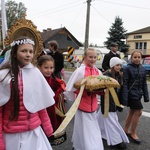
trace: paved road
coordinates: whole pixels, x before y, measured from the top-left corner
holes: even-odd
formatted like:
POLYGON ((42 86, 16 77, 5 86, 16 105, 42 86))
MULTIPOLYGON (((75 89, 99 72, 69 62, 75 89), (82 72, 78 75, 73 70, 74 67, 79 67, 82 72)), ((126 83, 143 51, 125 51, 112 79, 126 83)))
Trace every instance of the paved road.
MULTIPOLYGON (((142 143, 139 145, 136 144, 131 141, 127 146, 127 149, 125 150, 150 150, 150 102, 148 103, 143 103, 144 107, 143 112, 143 114, 140 119, 138 127, 138 132, 137 130, 140 140, 141 138, 142 143)), ((73 119, 68 126, 67 125, 67 131, 67 141, 64 143, 58 146, 53 146, 53 150, 72 150, 72 144, 71 140, 73 127, 73 119)), ((124 108, 123 112, 118 114, 119 121, 123 128, 125 118, 127 114, 128 108, 124 108)), ((108 147, 105 141, 103 141, 104 146, 104 150, 112 150, 112 148, 108 147)), ((69 109, 72 104, 72 102, 68 101, 67 100, 66 105, 67 109, 69 109)), ((66 73, 67 78, 66 82, 67 82, 69 77, 71 73, 66 73)), ((149 90, 150 92, 150 83, 148 83, 149 90)))

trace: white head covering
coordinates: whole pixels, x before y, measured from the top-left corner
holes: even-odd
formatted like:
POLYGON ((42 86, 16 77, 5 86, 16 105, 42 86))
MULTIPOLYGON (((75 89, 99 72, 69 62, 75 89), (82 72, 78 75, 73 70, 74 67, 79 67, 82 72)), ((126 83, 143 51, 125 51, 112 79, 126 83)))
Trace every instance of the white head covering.
POLYGON ((115 65, 120 64, 122 65, 123 61, 119 58, 118 57, 114 57, 110 59, 110 68, 114 67, 115 65))

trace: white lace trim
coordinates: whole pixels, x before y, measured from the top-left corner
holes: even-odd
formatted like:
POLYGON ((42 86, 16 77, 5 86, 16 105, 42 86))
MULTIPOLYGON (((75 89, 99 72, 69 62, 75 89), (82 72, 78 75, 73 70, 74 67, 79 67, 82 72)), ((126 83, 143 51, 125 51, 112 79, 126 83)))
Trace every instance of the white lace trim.
POLYGON ((30 44, 35 45, 34 41, 33 41, 30 39, 24 39, 22 40, 14 41, 11 43, 11 47, 15 46, 16 45, 26 44, 30 44))

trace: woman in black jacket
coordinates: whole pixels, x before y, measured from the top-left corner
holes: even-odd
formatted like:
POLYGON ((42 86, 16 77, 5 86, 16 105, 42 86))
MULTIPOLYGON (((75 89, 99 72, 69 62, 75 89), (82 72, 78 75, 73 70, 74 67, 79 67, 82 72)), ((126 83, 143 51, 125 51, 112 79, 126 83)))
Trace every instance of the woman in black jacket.
POLYGON ((144 99, 144 102, 149 102, 149 97, 147 85, 146 80, 146 72, 144 67, 140 64, 142 56, 142 54, 141 52, 136 50, 137 51, 133 51, 131 55, 131 62, 124 68, 123 73, 123 81, 122 96, 122 100, 127 102, 127 104, 130 109, 125 122, 125 129, 124 129, 126 133, 135 143, 139 144, 141 143, 136 132, 137 127, 140 117, 141 116, 143 107, 141 101, 143 95, 144 99), (131 125, 131 131, 129 130, 130 128, 131 125))

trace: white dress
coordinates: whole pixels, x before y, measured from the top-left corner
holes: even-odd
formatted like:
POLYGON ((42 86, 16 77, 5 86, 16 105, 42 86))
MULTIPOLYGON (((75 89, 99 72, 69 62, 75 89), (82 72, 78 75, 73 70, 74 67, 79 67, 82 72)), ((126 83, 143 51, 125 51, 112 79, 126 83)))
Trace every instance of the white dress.
POLYGON ((107 118, 104 118, 102 113, 101 112, 101 107, 97 113, 97 117, 98 121, 101 131, 101 135, 103 139, 107 140, 107 145, 114 145, 118 144, 122 142, 129 143, 128 137, 126 135, 123 129, 118 121, 118 117, 116 112, 109 112, 107 118))
POLYGON ((77 111, 75 115, 74 126, 72 142, 73 140, 73 146, 75 150, 104 150, 104 149, 102 141, 100 129, 98 123, 96 116, 96 111, 92 113, 88 113, 78 110, 77 111))
MULTIPOLYGON (((73 136, 72 135, 73 146, 75 150, 102 150, 104 149, 103 146, 100 129, 98 123, 96 116, 96 111, 91 113, 92 112, 88 113, 83 111, 81 111, 78 109, 75 115, 74 125, 73 136)), ((73 85, 77 81, 84 78, 85 68, 86 67, 83 63, 72 75, 69 80, 67 84, 65 95, 68 99, 73 100, 75 100, 76 95, 74 93, 76 90, 73 85)), ((100 75, 102 73, 97 69, 100 75)))
POLYGON ((4 137, 5 142, 6 150, 52 150, 52 148, 48 140, 47 139, 47 138, 41 127, 40 126, 35 129, 30 131, 18 133, 4 133, 3 137, 4 137))
MULTIPOLYGON (((20 69, 21 73, 22 73, 23 83, 23 102, 25 107, 30 113, 34 113, 39 111, 52 105, 55 103, 54 98, 54 93, 43 76, 39 70, 31 64, 28 65, 20 69)), ((6 150, 52 150, 51 146, 45 134, 40 126, 35 129, 30 131, 29 131, 17 133, 3 133, 4 142, 6 147, 6 150)), ((0 82, 0 98, 1 96, 0 106, 2 106, 6 104, 9 100, 10 99, 11 91, 10 85, 11 77, 9 74, 3 81, 4 82, 0 82)), ((5 77, 8 72, 8 69, 3 69, 5 70, 0 70, 0 80, 1 80, 5 77)), ((2 124, 1 127, 2 129, 2 124)))

